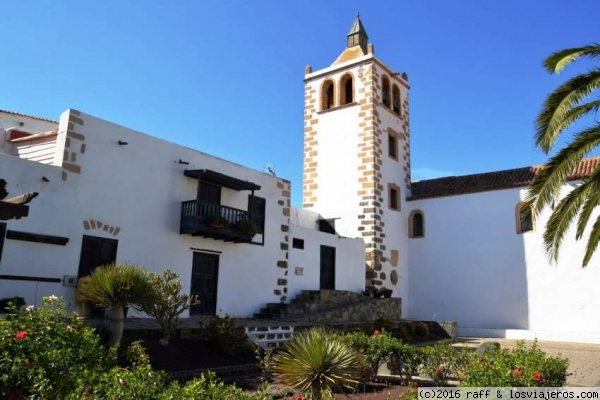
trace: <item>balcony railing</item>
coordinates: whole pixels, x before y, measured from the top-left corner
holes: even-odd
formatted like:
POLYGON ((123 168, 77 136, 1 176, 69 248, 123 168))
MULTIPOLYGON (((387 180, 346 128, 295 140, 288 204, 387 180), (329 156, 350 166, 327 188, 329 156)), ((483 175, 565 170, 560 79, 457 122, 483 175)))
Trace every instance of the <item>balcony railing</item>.
POLYGON ((203 203, 199 203, 195 200, 182 202, 180 233, 206 237, 218 240, 231 241, 239 243, 251 241, 253 234, 236 229, 240 222, 244 221, 248 221, 249 216, 247 211, 217 204, 203 203))

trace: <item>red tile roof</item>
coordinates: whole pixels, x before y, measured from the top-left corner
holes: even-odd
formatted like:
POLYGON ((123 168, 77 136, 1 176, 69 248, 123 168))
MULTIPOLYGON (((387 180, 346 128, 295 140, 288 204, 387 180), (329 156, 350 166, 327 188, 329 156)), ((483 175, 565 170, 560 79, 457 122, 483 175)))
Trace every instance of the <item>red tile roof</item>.
POLYGON ((0 113, 5 113, 14 115, 19 116, 35 119, 48 122, 54 123, 58 124, 58 121, 56 121, 49 119, 20 113, 4 110, 0 109, 0 113))
MULTIPOLYGON (((537 165, 535 166, 470 175, 460 176, 456 176, 412 182, 411 187, 412 195, 408 197, 408 200, 415 200, 429 198, 449 196, 521 187, 528 186, 535 176, 545 165, 537 165)), ((579 180, 588 176, 600 165, 600 157, 582 159, 580 162, 567 178, 567 180, 579 180)))

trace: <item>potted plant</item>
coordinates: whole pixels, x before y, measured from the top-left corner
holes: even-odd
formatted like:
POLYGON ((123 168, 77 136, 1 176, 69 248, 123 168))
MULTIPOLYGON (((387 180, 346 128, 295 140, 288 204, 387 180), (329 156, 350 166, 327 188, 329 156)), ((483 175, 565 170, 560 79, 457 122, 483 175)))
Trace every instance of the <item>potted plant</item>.
POLYGON ((229 225, 229 221, 225 218, 217 214, 211 214, 207 219, 207 224, 210 226, 218 228, 224 228, 228 226, 229 225))
POLYGON ((236 222, 234 226, 235 230, 240 233, 251 237, 255 235, 257 232, 257 228, 255 224, 251 221, 249 220, 241 220, 237 222, 236 222))
POLYGON ((391 298, 392 294, 393 294, 393 290, 388 288, 382 288, 380 289, 379 290, 380 294, 385 298, 391 298))

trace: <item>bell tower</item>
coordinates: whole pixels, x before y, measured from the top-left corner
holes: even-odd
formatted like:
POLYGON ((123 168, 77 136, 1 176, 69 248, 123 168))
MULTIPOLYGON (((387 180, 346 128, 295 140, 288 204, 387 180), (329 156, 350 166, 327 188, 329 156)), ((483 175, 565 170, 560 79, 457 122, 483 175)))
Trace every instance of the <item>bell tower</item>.
POLYGON ((336 234, 349 237, 361 237, 366 243, 366 285, 391 288, 395 297, 402 297, 405 302, 408 288, 407 248, 408 232, 405 199, 410 182, 410 134, 409 127, 408 76, 395 71, 375 57, 373 44, 368 44, 368 36, 358 13, 347 36, 346 47, 330 66, 316 71, 307 65, 305 73, 303 207, 318 211, 323 218, 335 220, 336 234))

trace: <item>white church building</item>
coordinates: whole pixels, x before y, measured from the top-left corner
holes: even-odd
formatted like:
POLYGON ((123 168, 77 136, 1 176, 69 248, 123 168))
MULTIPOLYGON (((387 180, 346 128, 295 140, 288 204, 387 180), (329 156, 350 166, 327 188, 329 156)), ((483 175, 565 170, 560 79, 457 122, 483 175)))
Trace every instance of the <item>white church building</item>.
MULTIPOLYGON (((594 291, 600 279, 600 261, 597 255, 586 269, 581 268, 584 243, 574 241, 574 232, 568 233, 558 264, 548 262, 541 238, 550 209, 534 220, 522 217, 521 202, 539 166, 413 182, 410 175, 410 127, 408 75, 399 73, 377 58, 358 15, 347 37, 347 46, 331 66, 316 71, 306 66, 305 83, 303 208, 290 207, 291 187, 290 181, 149 136, 70 108, 56 121, 0 110, 0 172, 7 194, 0 189, 0 298, 19 296, 34 304, 44 295, 57 294, 74 301, 76 281, 104 262, 131 262, 157 272, 169 267, 179 274, 187 292, 199 295, 203 303, 190 310, 190 315, 229 315, 247 318, 269 302, 287 302, 302 290, 329 289, 361 291, 368 285, 393 289, 393 296, 402 298, 402 315, 409 319, 457 321, 461 335, 577 341, 600 343, 600 298, 594 291), (4 218, 4 198, 25 193, 18 214, 4 218)), ((563 188, 567 193, 598 166, 600 159, 587 159, 579 165, 563 188)))

